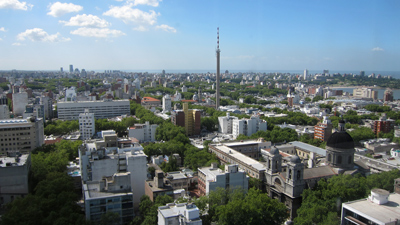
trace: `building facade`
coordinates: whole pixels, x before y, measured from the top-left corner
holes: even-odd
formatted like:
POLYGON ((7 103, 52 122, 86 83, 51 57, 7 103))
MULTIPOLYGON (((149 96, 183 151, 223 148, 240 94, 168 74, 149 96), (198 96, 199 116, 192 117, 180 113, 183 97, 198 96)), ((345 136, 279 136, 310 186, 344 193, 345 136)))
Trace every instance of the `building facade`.
POLYGON ((164 96, 163 99, 162 107, 164 112, 170 112, 171 110, 171 99, 170 94, 169 96, 168 94, 164 96))
POLYGON ((0 157, 0 208, 6 204, 11 202, 18 197, 24 197, 29 193, 28 178, 31 166, 31 159, 30 154, 21 154, 18 153, 14 154, 9 154, 8 156, 4 156, 0 157))
POLYGON ((319 139, 326 142, 328 139, 332 134, 332 129, 333 127, 331 122, 326 115, 323 118, 323 121, 314 126, 314 139, 319 139))
POLYGON ((240 188, 247 192, 248 189, 248 184, 249 178, 244 171, 239 171, 239 168, 237 164, 233 164, 225 165, 225 170, 223 171, 217 167, 217 163, 213 163, 211 167, 206 167, 198 168, 198 185, 201 195, 208 195, 211 191, 215 191, 217 188, 230 189, 240 188))
POLYGON ((0 155, 6 155, 7 152, 16 151, 23 153, 28 153, 37 147, 39 147, 44 144, 44 128, 42 119, 37 119, 33 117, 27 119, 18 119, 0 120, 0 155))
POLYGON ((201 131, 201 110, 193 109, 189 109, 188 107, 188 103, 183 103, 183 110, 176 110, 172 111, 171 117, 171 121, 174 125, 181 126, 185 128, 186 134, 187 136, 200 135, 201 131))
POLYGON ((79 128, 81 139, 84 140, 91 139, 92 137, 95 133, 95 124, 94 113, 90 113, 89 110, 90 109, 85 109, 85 112, 80 114, 79 115, 79 128))
POLYGON ((58 102, 57 104, 58 118, 61 120, 79 120, 79 114, 84 112, 85 109, 89 109, 91 113, 93 113, 96 119, 110 118, 123 115, 130 115, 130 104, 129 100, 108 100, 106 99, 102 101, 87 101, 65 102, 58 102))
POLYGON ((238 119, 238 117, 230 116, 229 112, 228 114, 227 112, 226 116, 220 117, 218 117, 219 127, 219 132, 226 134, 232 134, 233 121, 238 119))
POLYGON ((23 116, 23 114, 25 110, 25 108, 28 103, 28 93, 24 92, 20 92, 22 93, 14 93, 12 94, 13 112, 15 116, 23 116))
POLYGON ((386 114, 382 114, 381 118, 379 120, 375 120, 373 124, 373 130, 375 134, 377 134, 381 132, 385 133, 389 133, 390 131, 394 130, 395 121, 392 119, 388 119, 386 118, 386 114))
POLYGON ((259 116, 254 115, 249 119, 243 119, 233 120, 232 127, 232 133, 235 140, 240 134, 243 134, 247 136, 250 136, 258 131, 266 131, 267 129, 267 122, 259 118, 259 116))
POLYGON ((159 125, 155 124, 150 125, 149 121, 146 121, 145 124, 136 124, 132 127, 129 127, 128 130, 128 135, 129 137, 133 137, 140 141, 141 142, 154 142, 155 140, 155 136, 156 130, 158 126, 159 125))

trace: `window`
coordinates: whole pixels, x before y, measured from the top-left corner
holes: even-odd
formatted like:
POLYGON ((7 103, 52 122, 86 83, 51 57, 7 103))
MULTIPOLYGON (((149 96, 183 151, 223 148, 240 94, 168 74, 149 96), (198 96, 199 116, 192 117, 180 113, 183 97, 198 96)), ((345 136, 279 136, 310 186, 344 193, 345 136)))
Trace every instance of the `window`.
POLYGON ((341 164, 342 162, 342 156, 339 155, 337 159, 337 164, 341 164))

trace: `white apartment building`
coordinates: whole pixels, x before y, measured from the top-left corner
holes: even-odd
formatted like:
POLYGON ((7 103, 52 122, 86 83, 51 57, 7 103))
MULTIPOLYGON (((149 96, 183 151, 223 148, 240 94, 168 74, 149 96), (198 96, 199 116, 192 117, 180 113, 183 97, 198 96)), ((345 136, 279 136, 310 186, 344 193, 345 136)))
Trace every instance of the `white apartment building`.
POLYGON ((28 178, 31 165, 31 159, 30 154, 16 154, 12 155, 0 157, 0 208, 6 204, 11 202, 18 197, 22 197, 26 196, 29 192, 28 183, 28 178))
POLYGON ((202 225, 202 221, 200 218, 200 214, 199 210, 196 205, 188 203, 174 204, 176 203, 170 203, 165 206, 158 207, 158 225, 177 225, 181 224, 192 225, 202 225))
POLYGON ((147 178, 147 156, 144 154, 142 145, 137 144, 122 148, 114 147, 106 147, 108 139, 112 136, 116 139, 116 135, 106 135, 103 141, 93 142, 82 144, 79 149, 79 155, 81 172, 83 184, 88 184, 95 181, 102 181, 104 177, 112 177, 116 173, 130 173, 130 184, 133 195, 133 203, 136 208, 140 202, 140 197, 145 194, 145 182, 147 178))
POLYGON ((171 99, 170 95, 166 94, 168 95, 163 96, 162 101, 162 108, 164 112, 170 112, 171 110, 171 99))
POLYGON ((131 186, 130 173, 116 173, 99 181, 89 181, 82 185, 85 203, 85 215, 87 220, 96 221, 100 221, 102 216, 103 215, 108 212, 112 212, 117 213, 120 217, 119 224, 127 224, 131 222, 134 216, 133 195, 131 186))
POLYGON ((91 139, 91 138, 95 133, 95 124, 94 113, 90 113, 89 110, 90 109, 85 109, 85 112, 80 114, 79 115, 79 127, 81 139, 84 140, 91 139))
POLYGON ((70 88, 65 90, 65 96, 64 101, 76 101, 77 97, 76 90, 76 86, 75 88, 74 86, 70 88))
POLYGON ((58 102, 57 104, 58 118, 61 120, 76 120, 79 118, 79 114, 84 112, 85 109, 89 109, 91 113, 93 113, 96 119, 110 118, 123 115, 130 115, 130 104, 129 100, 109 100, 105 99, 100 101, 87 101, 65 102, 58 102))
POLYGON ((128 135, 129 137, 133 137, 140 141, 141 142, 154 142, 155 140, 155 136, 156 130, 158 126, 159 125, 155 124, 150 125, 148 121, 146 121, 145 124, 136 124, 132 127, 129 127, 128 130, 128 135))
POLYGON ((43 119, 36 119, 32 117, 28 119, 16 119, 0 120, 0 155, 6 155, 7 152, 16 151, 23 153, 29 153, 34 149, 44 144, 44 132, 43 119))
POLYGON ((206 167, 198 168, 198 182, 200 193, 204 195, 208 195, 211 191, 215 191, 219 187, 224 189, 228 189, 241 188, 246 191, 248 190, 248 184, 249 178, 244 171, 239 171, 239 168, 237 164, 229 164, 225 165, 225 170, 223 171, 217 167, 216 163, 213 163, 211 167, 206 167))
POLYGON ((226 134, 232 134, 233 121, 236 120, 238 120, 238 117, 230 116, 229 112, 228 114, 227 112, 226 116, 220 117, 218 117, 219 127, 219 132, 226 134))
POLYGON ((232 130, 233 138, 237 138, 240 134, 243 134, 247 136, 250 136, 258 131, 266 131, 267 129, 267 122, 263 120, 260 119, 259 116, 254 115, 249 119, 241 119, 233 120, 232 125, 232 130))
POLYGON ((28 106, 28 93, 24 92, 20 92, 22 93, 14 93, 12 94, 13 112, 15 116, 23 116, 24 111, 25 113, 25 108, 27 104, 28 106))
POLYGON ((371 88, 357 88, 353 89, 353 95, 354 97, 365 98, 371 98, 376 100, 378 96, 378 92, 371 88))

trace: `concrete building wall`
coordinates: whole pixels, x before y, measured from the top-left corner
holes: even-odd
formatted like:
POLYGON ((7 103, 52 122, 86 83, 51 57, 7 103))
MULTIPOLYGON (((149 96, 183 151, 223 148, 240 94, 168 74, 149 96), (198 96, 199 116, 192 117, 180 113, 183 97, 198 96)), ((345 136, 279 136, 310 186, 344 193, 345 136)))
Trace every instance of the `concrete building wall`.
POLYGON ((61 120, 75 120, 79 118, 79 114, 84 112, 85 109, 89 109, 91 113, 94 113, 95 118, 98 119, 105 118, 109 118, 124 115, 130 115, 130 105, 129 100, 115 100, 113 101, 92 101, 70 102, 61 102, 57 103, 58 117, 61 120))
POLYGON ((23 93, 13 93, 12 98, 13 108, 13 112, 15 116, 23 116, 23 114, 25 110, 25 108, 28 103, 28 94, 25 92, 21 92, 23 93))

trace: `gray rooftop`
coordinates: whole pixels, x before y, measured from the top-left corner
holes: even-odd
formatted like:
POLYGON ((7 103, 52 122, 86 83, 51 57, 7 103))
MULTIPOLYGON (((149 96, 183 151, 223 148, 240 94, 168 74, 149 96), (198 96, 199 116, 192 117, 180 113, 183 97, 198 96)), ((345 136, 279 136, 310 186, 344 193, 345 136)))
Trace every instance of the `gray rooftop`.
POLYGON ((233 157, 239 160, 247 165, 249 165, 259 170, 260 171, 262 171, 266 169, 265 165, 256 160, 253 159, 226 146, 222 145, 212 145, 221 151, 232 156, 233 157))
POLYGON ((313 152, 322 156, 326 156, 326 150, 321 148, 298 141, 294 141, 292 142, 288 142, 293 145, 295 145, 294 146, 308 151, 313 152))
POLYGON ((23 154, 17 158, 20 160, 16 160, 16 157, 0 157, 0 168, 2 167, 19 166, 23 166, 26 162, 29 157, 29 154, 23 154), (6 165, 8 164, 9 166, 6 165))

